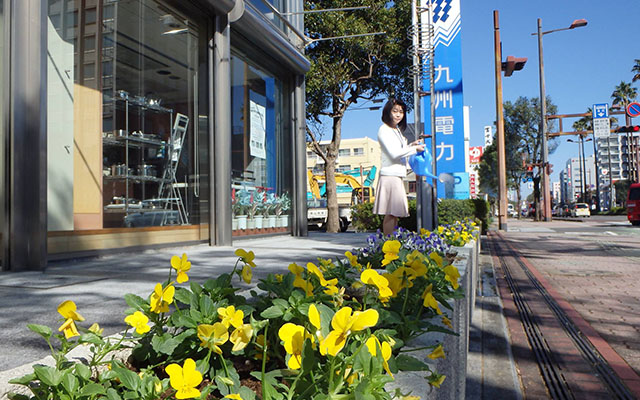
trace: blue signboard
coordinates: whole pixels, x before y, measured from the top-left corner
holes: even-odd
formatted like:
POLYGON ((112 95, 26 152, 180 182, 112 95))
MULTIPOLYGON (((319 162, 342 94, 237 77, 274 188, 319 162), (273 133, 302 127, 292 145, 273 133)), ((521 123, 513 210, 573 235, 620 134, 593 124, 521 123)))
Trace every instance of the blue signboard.
POLYGON ((603 118, 609 118, 608 105, 609 104, 605 103, 603 104, 594 104, 593 107, 593 117, 594 119, 603 118))
MULTIPOLYGON (((465 169, 465 153, 462 78, 460 0, 431 0, 434 6, 432 20, 435 30, 434 90, 435 112, 435 133, 437 168, 437 173, 463 173, 465 169)), ((423 106, 425 113, 425 129, 430 131, 430 96, 425 96, 423 106)), ((438 197, 442 198, 446 197, 443 183, 438 183, 438 197)), ((423 89, 428 92, 430 88, 428 76, 422 81, 423 89)), ((421 0, 421 6, 426 7, 429 1, 421 0)), ((422 13, 420 17, 425 18, 428 13, 422 13)))

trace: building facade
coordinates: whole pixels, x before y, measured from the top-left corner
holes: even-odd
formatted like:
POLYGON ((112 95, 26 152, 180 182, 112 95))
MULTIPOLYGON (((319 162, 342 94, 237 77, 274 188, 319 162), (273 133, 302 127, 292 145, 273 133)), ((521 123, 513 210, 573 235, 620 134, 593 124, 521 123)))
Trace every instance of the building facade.
POLYGON ((598 138, 598 156, 600 197, 604 208, 609 210, 611 198, 615 199, 615 189, 613 183, 621 180, 625 180, 629 179, 633 182, 638 182, 638 164, 640 148, 639 143, 639 136, 633 136, 630 134, 620 134, 616 135, 611 135, 607 138, 598 138))
POLYGON ((304 52, 303 20, 301 14, 285 17, 303 9, 302 0, 0 0, 0 84, 2 88, 0 127, 1 188, 2 268, 6 270, 44 269, 48 260, 119 249, 186 243, 231 244, 235 235, 288 233, 294 235, 306 235, 304 74, 310 68, 304 52), (272 225, 250 228, 235 221, 250 212, 284 216, 272 225))
POLYGON ((578 202, 584 192, 585 194, 585 202, 592 203, 592 195, 595 196, 596 180, 594 157, 589 155, 583 160, 580 158, 571 158, 566 162, 565 169, 560 174, 560 195, 563 203, 568 204, 578 202), (584 170, 583 168, 582 161, 584 161, 584 170))

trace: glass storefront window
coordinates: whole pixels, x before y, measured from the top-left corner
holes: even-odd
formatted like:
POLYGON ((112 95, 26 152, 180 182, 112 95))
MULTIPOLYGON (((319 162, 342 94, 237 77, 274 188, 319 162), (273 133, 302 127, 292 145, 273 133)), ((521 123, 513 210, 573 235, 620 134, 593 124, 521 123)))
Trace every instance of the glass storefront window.
POLYGON ((284 8, 284 0, 248 0, 249 5, 250 4, 263 14, 263 15, 275 25, 281 29, 284 29, 284 24, 280 18, 275 15, 271 8, 264 3, 268 3, 281 13, 287 12, 284 8))
POLYGON ((109 228, 190 225, 199 223, 200 207, 197 167, 201 161, 196 148, 198 131, 197 110, 199 43, 201 32, 198 24, 158 0, 48 0, 49 25, 48 54, 48 128, 49 230, 56 231, 109 228))
POLYGON ((232 56, 231 64, 232 96, 232 180, 233 234, 251 234, 290 230, 291 196, 291 165, 287 164, 289 157, 282 157, 283 154, 291 154, 291 140, 287 140, 288 133, 283 125, 283 85, 281 80, 249 64, 237 56, 232 56))

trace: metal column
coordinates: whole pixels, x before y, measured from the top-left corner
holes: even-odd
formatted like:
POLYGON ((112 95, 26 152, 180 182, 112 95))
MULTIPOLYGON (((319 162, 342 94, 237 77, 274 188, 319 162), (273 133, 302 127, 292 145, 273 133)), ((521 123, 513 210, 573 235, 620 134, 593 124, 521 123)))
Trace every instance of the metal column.
POLYGON ((209 111, 214 117, 212 137, 209 150, 213 159, 209 172, 213 179, 210 185, 210 198, 214 205, 210 208, 215 211, 210 214, 210 238, 211 244, 227 246, 232 244, 231 185, 231 109, 230 100, 231 96, 230 69, 230 29, 227 16, 220 16, 215 18, 214 37, 209 49, 210 55, 210 63, 213 69, 213 88, 210 99, 213 109, 209 111))
POLYGON ((47 60, 47 14, 46 3, 39 0, 15 0, 11 2, 10 31, 10 111, 9 116, 10 124, 5 171, 8 187, 6 213, 7 235, 3 237, 5 261, 3 268, 14 271, 33 270, 45 270, 47 262, 47 119, 47 60))

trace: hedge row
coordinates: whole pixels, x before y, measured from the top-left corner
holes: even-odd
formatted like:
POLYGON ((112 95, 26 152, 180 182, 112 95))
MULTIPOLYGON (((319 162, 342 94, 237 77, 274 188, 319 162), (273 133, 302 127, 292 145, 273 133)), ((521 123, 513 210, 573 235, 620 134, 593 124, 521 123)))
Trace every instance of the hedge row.
MULTIPOLYGON (((447 199, 443 199, 438 201, 438 222, 440 225, 449 224, 469 218, 477 220, 481 223, 483 233, 485 233, 488 226, 489 210, 489 205, 485 200, 479 199, 469 199, 463 200, 447 199)), ((354 228, 360 231, 374 231, 378 229, 382 229, 382 224, 384 216, 373 214, 373 203, 364 203, 352 206, 352 224, 354 228)), ((412 231, 416 231, 416 200, 409 200, 409 217, 399 219, 399 226, 412 231)))

